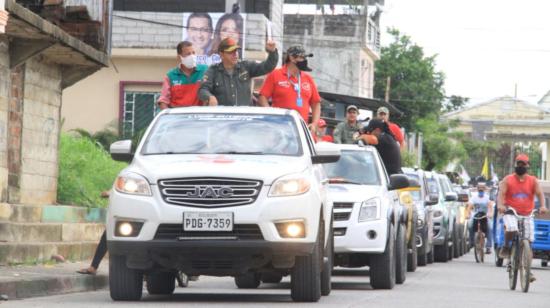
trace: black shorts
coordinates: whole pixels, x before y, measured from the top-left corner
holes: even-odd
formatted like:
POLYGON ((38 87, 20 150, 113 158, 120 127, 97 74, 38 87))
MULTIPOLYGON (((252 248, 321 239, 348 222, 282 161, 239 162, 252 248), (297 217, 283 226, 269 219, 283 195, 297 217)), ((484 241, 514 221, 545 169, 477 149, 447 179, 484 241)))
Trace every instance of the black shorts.
POLYGON ((487 234, 488 228, 487 226, 488 222, 485 212, 478 212, 474 215, 473 226, 472 225, 474 234, 478 229, 478 223, 480 224, 480 228, 483 233, 487 234), (476 218, 481 217, 482 217, 485 216, 484 218, 478 219, 476 218))

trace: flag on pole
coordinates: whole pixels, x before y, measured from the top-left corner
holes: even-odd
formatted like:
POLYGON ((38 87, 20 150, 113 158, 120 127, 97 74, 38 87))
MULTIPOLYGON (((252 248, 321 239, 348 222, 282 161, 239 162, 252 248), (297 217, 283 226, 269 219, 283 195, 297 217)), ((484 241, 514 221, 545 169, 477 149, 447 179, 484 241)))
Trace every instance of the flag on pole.
POLYGON ((470 178, 466 170, 463 165, 460 165, 461 170, 460 175, 461 180, 462 178, 463 184, 468 184, 470 182, 470 178))
POLYGON ((491 162, 490 167, 491 177, 491 181, 496 184, 497 182, 498 184, 498 176, 496 172, 495 173, 493 165, 491 162))
POLYGON ((482 168, 481 175, 487 180, 491 179, 490 178, 489 169, 488 157, 485 157, 485 160, 482 168))

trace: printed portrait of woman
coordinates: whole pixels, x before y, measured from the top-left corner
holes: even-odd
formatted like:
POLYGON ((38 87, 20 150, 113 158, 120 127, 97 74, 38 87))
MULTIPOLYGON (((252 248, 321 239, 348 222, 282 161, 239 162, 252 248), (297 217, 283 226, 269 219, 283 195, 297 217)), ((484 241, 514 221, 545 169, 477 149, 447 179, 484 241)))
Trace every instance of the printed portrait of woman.
POLYGON ((243 19, 241 15, 236 13, 228 13, 220 17, 216 25, 214 32, 214 37, 210 51, 210 54, 214 54, 217 53, 220 42, 224 39, 230 37, 236 40, 241 48, 244 48, 243 43, 243 37, 244 33, 243 24, 243 19))

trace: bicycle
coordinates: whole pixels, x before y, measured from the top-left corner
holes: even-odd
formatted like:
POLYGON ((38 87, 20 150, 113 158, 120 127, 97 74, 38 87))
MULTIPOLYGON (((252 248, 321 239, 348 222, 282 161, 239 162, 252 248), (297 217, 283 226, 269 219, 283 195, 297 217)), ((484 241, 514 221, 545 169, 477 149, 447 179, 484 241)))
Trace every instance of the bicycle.
POLYGON ((517 284, 518 272, 519 270, 521 287, 523 292, 528 292, 530 283, 530 274, 532 258, 532 252, 528 234, 525 229, 525 219, 529 219, 534 215, 535 211, 533 211, 530 215, 526 216, 518 215, 515 209, 509 207, 505 214, 514 214, 518 220, 518 232, 515 233, 512 242, 509 262, 507 268, 509 275, 509 286, 511 290, 515 290, 517 284))
POLYGON ((484 263, 485 248, 485 244, 486 232, 487 228, 485 227, 485 231, 483 230, 482 225, 485 219, 485 225, 486 227, 487 222, 487 216, 485 212, 477 212, 473 218, 475 226, 476 226, 475 230, 476 230, 474 238, 474 254, 476 263, 484 263))

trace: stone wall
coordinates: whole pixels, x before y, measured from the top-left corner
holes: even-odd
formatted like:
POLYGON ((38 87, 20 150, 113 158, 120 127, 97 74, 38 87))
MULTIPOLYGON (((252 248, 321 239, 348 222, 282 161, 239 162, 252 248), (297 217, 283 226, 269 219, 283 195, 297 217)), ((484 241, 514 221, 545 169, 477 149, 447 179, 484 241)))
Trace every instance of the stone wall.
POLYGON ((50 204, 56 202, 57 180, 58 170, 57 166, 58 160, 58 146, 60 125, 59 121, 61 104, 61 70, 59 66, 45 61, 40 55, 26 61, 24 92, 24 99, 21 156, 20 191, 20 202, 24 204, 50 204))
POLYGON ((10 78, 4 78, 10 75, 9 69, 8 40, 0 35, 0 76, 3 76, 0 79, 0 202, 7 202, 7 187, 8 177, 7 154, 8 110, 8 100, 10 89, 10 78))

